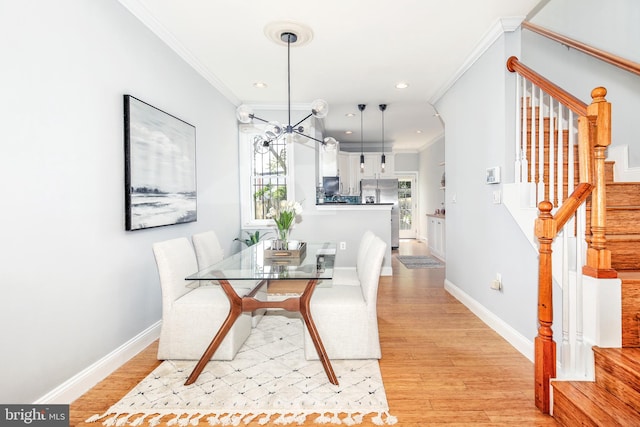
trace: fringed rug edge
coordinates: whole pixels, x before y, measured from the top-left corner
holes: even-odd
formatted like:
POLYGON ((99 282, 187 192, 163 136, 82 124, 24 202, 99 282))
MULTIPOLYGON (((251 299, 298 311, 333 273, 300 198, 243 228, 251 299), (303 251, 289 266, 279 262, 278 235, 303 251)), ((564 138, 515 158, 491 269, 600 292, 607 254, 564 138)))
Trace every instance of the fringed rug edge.
POLYGON ((102 415, 96 414, 86 420, 87 423, 93 423, 102 420, 102 424, 107 427, 116 426, 140 426, 146 423, 150 426, 156 426, 160 424, 162 418, 171 415, 175 417, 168 421, 166 425, 189 426, 198 426, 203 418, 210 426, 222 425, 220 426, 247 424, 260 417, 257 421, 261 426, 271 422, 278 425, 297 424, 303 424, 308 416, 317 415, 313 422, 319 424, 352 425, 361 424, 365 417, 370 416, 373 423, 377 425, 395 425, 398 419, 387 411, 374 411, 366 413, 360 413, 334 412, 328 411, 321 413, 316 412, 284 413, 277 411, 265 411, 260 413, 248 412, 231 413, 227 412, 210 412, 194 410, 177 412, 171 409, 170 411, 162 411, 123 413, 108 411, 102 415))

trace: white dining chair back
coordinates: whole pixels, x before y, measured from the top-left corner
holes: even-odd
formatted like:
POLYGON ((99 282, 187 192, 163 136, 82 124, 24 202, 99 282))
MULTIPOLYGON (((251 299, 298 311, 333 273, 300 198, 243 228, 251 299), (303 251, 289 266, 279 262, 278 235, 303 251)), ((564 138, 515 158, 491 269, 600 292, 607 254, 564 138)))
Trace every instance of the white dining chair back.
POLYGON ((191 291, 187 286, 186 277, 198 270, 198 265, 191 246, 186 238, 179 238, 153 244, 153 249, 161 285, 163 310, 163 317, 171 308, 174 302, 187 293, 191 291))
POLYGON ((367 305, 375 308, 377 301, 377 294, 380 274, 387 244, 378 237, 374 235, 370 241, 364 259, 358 272, 358 276, 361 286, 362 293, 367 305))
POLYGON ((192 235, 192 241, 195 251, 198 265, 201 270, 222 260, 224 255, 224 253, 216 233, 212 230, 199 233, 192 235))
POLYGON ((360 285, 359 276, 359 271, 364 269, 364 265, 369 247, 373 239, 376 235, 372 231, 368 230, 363 234, 359 243, 356 262, 356 266, 335 268, 332 283, 339 285, 351 285, 358 286, 360 285))
MULTIPOLYGON (((192 240, 195 251, 198 264, 200 270, 204 269, 224 259, 224 254, 215 231, 212 230, 192 235, 192 240)), ((249 292, 257 283, 257 281, 231 281, 237 291, 242 292, 243 287, 245 292, 249 292)), ((258 309, 253 312, 252 319, 252 325, 255 327, 259 323, 267 309, 258 309)), ((267 299, 266 291, 260 290, 256 296, 259 299, 267 299)), ((212 283, 218 283, 218 281, 212 281, 212 283)))
POLYGON ((367 230, 363 235, 360 242, 357 254, 356 269, 358 271, 363 269, 369 247, 376 236, 371 230, 367 230))

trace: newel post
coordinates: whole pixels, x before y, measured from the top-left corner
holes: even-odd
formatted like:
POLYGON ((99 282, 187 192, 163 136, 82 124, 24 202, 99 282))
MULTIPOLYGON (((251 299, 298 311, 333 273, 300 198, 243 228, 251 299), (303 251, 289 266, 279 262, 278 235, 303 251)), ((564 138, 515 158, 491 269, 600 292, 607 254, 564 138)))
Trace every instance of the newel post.
POLYGON ((605 170, 606 149, 611 144, 611 104, 604 99, 607 93, 605 88, 599 87, 592 90, 591 94, 593 102, 587 108, 588 116, 596 119, 590 130, 590 139, 592 143, 593 157, 592 174, 594 187, 591 197, 591 237, 587 251, 586 264, 583 268, 583 274, 598 278, 617 278, 617 272, 611 268, 611 252, 606 246, 606 193, 605 170))
POLYGON ((553 322, 552 285, 552 242, 557 233, 557 224, 551 214, 553 206, 550 201, 544 201, 539 204, 539 215, 535 223, 535 234, 539 242, 539 270, 538 293, 538 334, 535 340, 534 368, 535 372, 535 402, 538 409, 546 414, 550 413, 550 379, 556 377, 556 344, 553 340, 552 326, 553 322))

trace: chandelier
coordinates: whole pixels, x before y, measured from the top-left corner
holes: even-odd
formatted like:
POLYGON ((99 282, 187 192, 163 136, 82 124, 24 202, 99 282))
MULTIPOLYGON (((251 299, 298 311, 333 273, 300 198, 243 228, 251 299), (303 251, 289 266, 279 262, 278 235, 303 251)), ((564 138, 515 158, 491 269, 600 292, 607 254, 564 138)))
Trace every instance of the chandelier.
POLYGON ((312 102, 311 107, 311 112, 306 116, 294 124, 291 124, 291 83, 290 54, 291 44, 296 43, 298 36, 292 31, 285 31, 280 34, 280 39, 287 44, 287 80, 288 102, 287 106, 288 112, 288 123, 284 125, 276 121, 269 121, 259 117, 254 114, 250 106, 243 104, 237 107, 236 114, 238 121, 245 124, 250 123, 255 119, 266 124, 263 134, 254 137, 253 143, 255 152, 264 152, 268 151, 271 144, 281 138, 285 138, 288 143, 292 142, 294 136, 299 135, 321 143, 325 150, 335 150, 339 141, 332 137, 328 137, 321 140, 306 134, 304 128, 301 124, 306 120, 312 116, 318 119, 327 117, 329 106, 325 100, 319 99, 312 102))

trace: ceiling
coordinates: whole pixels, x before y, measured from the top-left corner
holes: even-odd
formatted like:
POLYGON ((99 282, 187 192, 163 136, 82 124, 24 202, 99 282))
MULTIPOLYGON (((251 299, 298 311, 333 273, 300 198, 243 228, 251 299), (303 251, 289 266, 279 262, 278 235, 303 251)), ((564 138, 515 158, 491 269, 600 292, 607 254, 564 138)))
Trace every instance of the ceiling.
MULTIPOLYGON (((534 0, 328 0, 313 3, 296 0, 119 0, 127 8, 188 62, 234 104, 246 103, 263 110, 287 108, 287 47, 268 39, 264 28, 273 23, 289 22, 308 27, 312 32, 310 41, 302 46, 291 45, 291 103, 294 108, 307 107, 314 100, 320 98, 329 102, 329 115, 322 121, 325 135, 338 139, 342 151, 361 151, 379 151, 382 138, 382 114, 377 106, 385 102, 384 125, 385 151, 419 151, 444 133, 443 125, 432 105, 464 71, 472 59, 505 29, 505 21, 516 27, 542 1, 534 0), (408 84, 407 89, 396 89, 395 84, 402 81, 408 84), (266 82, 267 88, 254 88, 254 82, 266 82), (367 104, 361 117, 357 104, 367 104)), ((293 110, 292 125, 306 115, 304 111, 293 110)))

